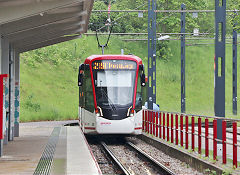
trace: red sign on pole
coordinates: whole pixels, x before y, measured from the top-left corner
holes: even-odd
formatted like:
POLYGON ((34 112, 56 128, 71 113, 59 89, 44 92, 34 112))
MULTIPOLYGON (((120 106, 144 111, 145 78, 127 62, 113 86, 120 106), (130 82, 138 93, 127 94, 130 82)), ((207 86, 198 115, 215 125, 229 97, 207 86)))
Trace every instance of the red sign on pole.
POLYGON ((3 92, 4 94, 3 90, 4 88, 3 79, 8 77, 8 74, 4 74, 0 75, 0 139, 3 139, 4 138, 3 131, 4 127, 3 129, 3 106, 4 108, 3 103, 3 92))

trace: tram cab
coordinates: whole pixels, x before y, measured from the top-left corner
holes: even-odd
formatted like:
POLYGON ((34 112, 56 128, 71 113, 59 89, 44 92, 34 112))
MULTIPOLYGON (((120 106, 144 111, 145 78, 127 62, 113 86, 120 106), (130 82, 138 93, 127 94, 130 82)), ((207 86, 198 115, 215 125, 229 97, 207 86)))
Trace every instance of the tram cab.
POLYGON ((146 93, 144 93, 146 87, 144 69, 141 58, 130 55, 93 55, 86 59, 84 63, 80 65, 78 78, 79 94, 79 124, 85 134, 132 134, 137 135, 142 133, 142 106, 144 105, 146 93))

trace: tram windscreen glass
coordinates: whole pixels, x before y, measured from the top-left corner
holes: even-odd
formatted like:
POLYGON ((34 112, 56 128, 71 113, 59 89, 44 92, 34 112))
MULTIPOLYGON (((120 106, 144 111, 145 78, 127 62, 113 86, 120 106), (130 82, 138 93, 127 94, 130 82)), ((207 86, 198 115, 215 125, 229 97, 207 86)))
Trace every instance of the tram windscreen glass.
POLYGON ((97 103, 101 106, 105 104, 107 105, 111 104, 112 105, 128 105, 132 103, 133 101, 133 95, 136 76, 136 62, 127 60, 103 60, 99 61, 93 62, 93 73, 94 81, 96 92, 97 103))

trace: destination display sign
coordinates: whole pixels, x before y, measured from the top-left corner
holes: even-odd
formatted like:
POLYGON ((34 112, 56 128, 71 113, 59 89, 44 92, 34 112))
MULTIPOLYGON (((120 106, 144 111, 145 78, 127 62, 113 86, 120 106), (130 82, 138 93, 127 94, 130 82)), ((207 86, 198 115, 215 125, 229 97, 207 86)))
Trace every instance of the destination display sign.
POLYGON ((93 70, 104 70, 109 69, 107 70, 112 69, 125 69, 125 70, 127 69, 132 70, 136 69, 136 63, 134 61, 124 60, 96 60, 98 61, 94 61, 92 66, 93 70))

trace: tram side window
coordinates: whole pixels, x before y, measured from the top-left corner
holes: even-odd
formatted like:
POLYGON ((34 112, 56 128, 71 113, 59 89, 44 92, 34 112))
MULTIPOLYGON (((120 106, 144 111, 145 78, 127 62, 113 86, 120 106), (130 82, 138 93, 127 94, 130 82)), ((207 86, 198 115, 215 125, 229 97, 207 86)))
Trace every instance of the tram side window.
POLYGON ((84 95, 83 91, 83 87, 81 85, 79 88, 79 105, 80 107, 84 107, 84 96, 82 95, 84 95))
POLYGON ((85 96, 84 94, 85 100, 85 109, 91 112, 95 111, 94 110, 94 102, 93 93, 92 86, 91 77, 89 69, 84 72, 85 73, 84 78, 84 88, 85 96))
POLYGON ((83 86, 84 72, 84 64, 82 64, 79 66, 78 79, 79 93, 79 107, 84 107, 84 95, 85 95, 83 90, 83 86))
MULTIPOLYGON (((79 106, 81 107, 85 107, 84 100, 85 93, 84 92, 84 87, 85 85, 81 86, 79 86, 79 106)), ((84 80, 84 73, 82 73, 83 77, 84 80)))
POLYGON ((136 105, 135 106, 136 112, 140 111, 142 108, 142 91, 141 80, 141 76, 139 75, 141 75, 139 72, 138 79, 137 87, 136 100, 136 105))

